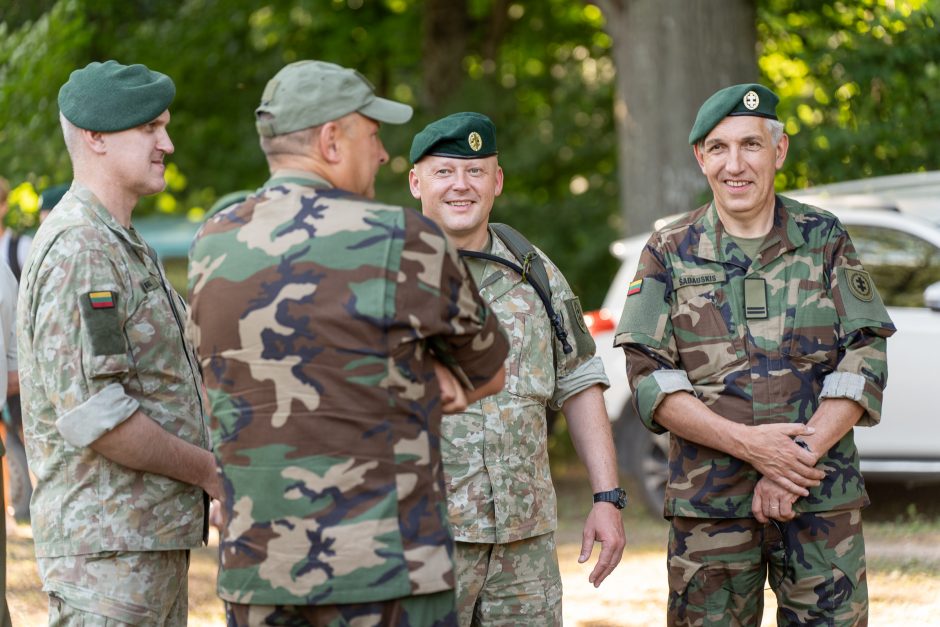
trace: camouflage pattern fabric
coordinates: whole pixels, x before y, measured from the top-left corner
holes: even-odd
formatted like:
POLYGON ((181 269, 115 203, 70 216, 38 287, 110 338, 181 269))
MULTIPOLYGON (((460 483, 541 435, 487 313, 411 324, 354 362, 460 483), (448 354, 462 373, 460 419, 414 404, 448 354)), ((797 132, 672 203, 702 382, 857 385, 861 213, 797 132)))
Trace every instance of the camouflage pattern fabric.
POLYGON ((201 545, 205 512, 201 488, 159 475, 131 470, 95 453, 88 445, 139 409, 171 433, 198 446, 209 449, 208 427, 202 404, 202 384, 195 357, 184 336, 185 305, 168 282, 154 251, 132 229, 123 228, 87 188, 75 183, 39 230, 26 264, 20 288, 18 335, 24 426, 29 466, 37 481, 30 507, 36 554, 39 558, 103 552, 187 549, 201 545))
POLYGON ((440 401, 429 346, 471 387, 483 384, 499 371, 508 349, 506 339, 476 293, 463 265, 437 226, 416 212, 375 202, 333 188, 311 174, 278 171, 258 194, 211 217, 192 246, 190 271, 191 331, 206 375, 216 447, 224 484, 219 595, 234 603, 268 605, 322 605, 371 602, 452 589, 452 540, 447 526, 440 455, 440 401))
POLYGON ((189 550, 176 551, 112 552, 51 558, 38 558, 37 562, 44 583, 43 590, 49 594, 49 626, 80 625, 88 626, 141 625, 156 627, 175 627, 186 625, 188 613, 188 586, 189 550))
POLYGON ((453 589, 441 592, 401 598, 389 601, 345 605, 289 606, 251 605, 226 603, 227 627, 236 627, 284 626, 361 627, 411 626, 418 627, 457 627, 457 619, 453 589))
POLYGON ((787 523, 762 525, 753 519, 739 520, 676 517, 672 519, 668 553, 669 601, 667 622, 670 626, 759 625, 763 612, 763 587, 767 578, 778 599, 777 625, 855 626, 867 624, 868 607, 865 556, 860 509, 831 512, 807 512, 787 523))
POLYGON ((457 608, 460 626, 483 625, 490 627, 515 627, 519 625, 530 627, 562 626, 562 583, 558 563, 556 546, 553 532, 506 544, 486 544, 457 542, 455 548, 455 565, 458 583, 457 608))
MULTIPOLYGON (((552 291, 553 308, 562 316, 574 350, 566 356, 553 333, 544 306, 530 285, 512 270, 499 264, 469 257, 465 260, 476 273, 482 264, 480 294, 498 318, 510 339, 510 353, 506 363, 506 383, 503 391, 472 404, 464 413, 446 416, 443 422, 443 456, 447 484, 448 512, 456 541, 488 543, 512 542, 554 531, 557 523, 555 493, 551 478, 547 450, 546 407, 559 408, 569 397, 595 384, 609 386, 601 361, 594 354, 594 344, 583 325, 580 305, 561 273, 542 251, 535 251, 543 258, 552 291)), ((502 242, 492 232, 490 253, 513 261, 514 257, 502 242)))
MULTIPOLYGON (((859 425, 878 423, 886 377, 886 339, 895 329, 845 230, 832 214, 778 196, 773 227, 753 262, 725 234, 712 204, 700 208, 654 234, 646 245, 615 336, 615 344, 625 347, 629 380, 643 421, 654 432, 664 431, 652 418, 660 401, 669 393, 686 389, 724 418, 742 424, 807 423, 823 398, 838 397, 853 399, 864 409, 859 425)), ((666 515, 711 518, 750 518, 752 494, 759 475, 748 463, 678 437, 670 436, 669 471, 664 510, 666 515)), ((851 430, 819 460, 827 475, 821 484, 793 505, 796 512, 860 508, 868 503, 851 430)))

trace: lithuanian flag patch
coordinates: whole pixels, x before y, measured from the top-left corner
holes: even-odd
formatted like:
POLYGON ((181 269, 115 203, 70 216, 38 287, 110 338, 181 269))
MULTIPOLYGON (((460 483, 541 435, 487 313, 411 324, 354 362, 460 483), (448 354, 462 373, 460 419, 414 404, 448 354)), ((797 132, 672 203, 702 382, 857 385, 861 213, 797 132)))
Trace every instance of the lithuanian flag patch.
POLYGON ((96 292, 90 292, 88 296, 92 309, 109 309, 115 307, 115 294, 110 291, 98 291, 96 292))
POLYGON ((639 279, 634 281, 629 284, 627 296, 630 296, 641 292, 643 281, 643 279, 639 279))

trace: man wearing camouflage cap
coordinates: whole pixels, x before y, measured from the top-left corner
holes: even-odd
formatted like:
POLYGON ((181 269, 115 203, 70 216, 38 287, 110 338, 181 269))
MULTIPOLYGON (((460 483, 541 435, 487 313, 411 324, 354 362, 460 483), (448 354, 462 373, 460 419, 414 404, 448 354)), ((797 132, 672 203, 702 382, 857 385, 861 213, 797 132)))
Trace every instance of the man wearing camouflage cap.
POLYGON ((614 342, 626 351, 628 376, 642 420, 653 433, 670 432, 669 475, 664 510, 671 523, 668 557, 670 625, 760 624, 764 582, 767 577, 778 599, 777 624, 866 625, 867 587, 860 509, 868 503, 851 429, 878 423, 886 377, 886 340, 895 329, 844 228, 832 214, 774 194, 774 174, 784 163, 789 142, 776 115, 777 95, 759 84, 742 84, 719 91, 702 105, 688 139, 715 199, 653 234, 642 255, 636 277, 631 284, 614 342))
POLYGON ((507 343, 443 232, 415 211, 373 201, 375 174, 389 158, 378 135, 380 123, 402 124, 411 118, 412 107, 375 96, 372 86, 356 71, 320 61, 300 61, 286 66, 268 82, 256 113, 261 145, 272 176, 258 192, 210 217, 192 245, 190 270, 191 330, 208 381, 213 429, 224 483, 218 590, 225 602, 229 624, 455 625, 452 538, 447 527, 440 449, 440 413, 464 408, 463 388, 469 401, 501 389, 507 343), (434 371, 448 388, 442 397, 434 371))
POLYGON ((74 175, 73 184, 37 233, 23 272, 19 301, 18 340, 28 461, 37 481, 31 504, 31 520, 40 575, 50 599, 49 622, 56 625, 120 624, 177 625, 186 624, 189 550, 200 545, 206 532, 206 495, 219 496, 220 487, 210 446, 200 370, 185 334, 185 304, 171 286, 156 255, 130 224, 138 198, 164 190, 164 158, 174 150, 166 129, 175 88, 170 78, 145 67, 108 61, 74 71, 59 92, 60 120, 74 175))
POLYGON ((423 213, 439 224, 462 253, 485 301, 491 306, 512 341, 506 364, 506 387, 501 393, 473 404, 463 413, 444 418, 443 453, 450 519, 457 542, 455 556, 458 575, 458 607, 461 625, 561 625, 561 583, 554 540, 557 523, 556 502, 547 455, 546 408, 563 409, 574 444, 587 469, 595 501, 585 525, 580 562, 588 560, 596 540, 603 546, 589 580, 597 587, 619 562, 625 542, 620 510, 625 504, 625 494, 618 486, 615 453, 602 394, 608 382, 591 337, 584 326, 580 304, 562 274, 546 255, 504 225, 488 222, 495 199, 502 191, 503 173, 498 163, 495 128, 489 118, 477 112, 456 113, 430 124, 414 138, 409 156, 414 166, 409 175, 411 193, 422 202, 423 213), (524 267, 539 268, 543 281, 526 272, 524 267), (530 250, 512 252, 519 241, 530 250))

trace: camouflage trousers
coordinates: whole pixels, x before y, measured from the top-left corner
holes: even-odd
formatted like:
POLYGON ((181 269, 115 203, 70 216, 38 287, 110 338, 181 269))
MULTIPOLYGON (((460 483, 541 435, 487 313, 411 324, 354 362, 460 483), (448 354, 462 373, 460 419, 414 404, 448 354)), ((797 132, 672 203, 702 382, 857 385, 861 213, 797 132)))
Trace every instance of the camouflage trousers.
POLYGON ((455 596, 453 589, 436 593, 406 597, 380 602, 315 606, 281 606, 241 604, 225 602, 227 627, 291 626, 337 627, 456 627, 455 596))
POLYGON ((187 625, 189 550, 169 551, 113 552, 37 559, 44 592, 49 593, 49 626, 96 626, 137 625, 174 627, 187 625))
POLYGON ((672 517, 668 553, 669 602, 667 624, 673 626, 755 626, 760 624, 763 611, 764 586, 767 579, 778 601, 777 625, 805 625, 850 626, 867 625, 868 605, 865 553, 860 509, 843 511, 802 513, 790 522, 763 525, 754 519, 708 519, 672 517))
POLYGON ((514 542, 502 544, 456 542, 454 555, 457 584, 457 610, 461 627, 476 626, 494 626, 516 627, 520 625, 535 627, 562 625, 562 584, 559 569, 554 534, 549 533, 514 542))

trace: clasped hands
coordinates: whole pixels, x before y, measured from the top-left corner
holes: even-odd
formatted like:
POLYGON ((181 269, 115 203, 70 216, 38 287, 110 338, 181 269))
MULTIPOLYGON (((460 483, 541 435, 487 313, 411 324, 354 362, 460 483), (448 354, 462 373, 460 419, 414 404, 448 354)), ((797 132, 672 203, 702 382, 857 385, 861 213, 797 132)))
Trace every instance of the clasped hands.
POLYGON ((825 472, 815 467, 818 461, 818 455, 800 446, 793 441, 794 437, 811 435, 816 431, 812 428, 802 424, 783 423, 748 427, 748 436, 745 443, 745 458, 762 476, 755 486, 752 502, 752 512, 758 521, 765 524, 771 520, 786 522, 796 517, 792 507, 798 498, 808 496, 809 488, 818 486, 825 476, 825 472))

